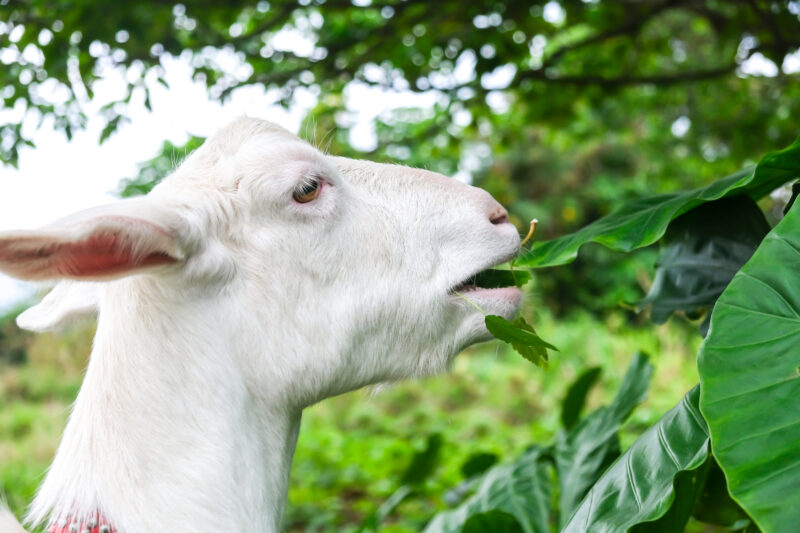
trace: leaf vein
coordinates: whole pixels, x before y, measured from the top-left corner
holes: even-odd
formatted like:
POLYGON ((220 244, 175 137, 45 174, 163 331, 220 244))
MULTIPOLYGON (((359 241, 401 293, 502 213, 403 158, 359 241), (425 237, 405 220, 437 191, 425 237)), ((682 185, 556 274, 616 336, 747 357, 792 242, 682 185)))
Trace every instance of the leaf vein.
POLYGON ((680 469, 682 468, 678 460, 670 446, 664 434, 664 426, 661 424, 657 424, 657 435, 660 443, 665 452, 669 457, 673 463, 676 468, 680 469))
POLYGON ((711 401, 704 401, 705 405, 713 405, 725 401, 743 396, 760 392, 773 387, 779 386, 795 379, 799 376, 791 376, 788 378, 768 384, 757 388, 737 393, 732 395, 720 398, 716 398, 711 401))
MULTIPOLYGON (((763 484, 771 479, 780 475, 787 471, 795 468, 800 466, 800 459, 788 465, 763 477, 757 478, 755 483, 748 484, 744 484, 739 485, 739 492, 743 490, 750 490, 754 487, 760 485, 758 484, 763 484)), ((751 477, 747 479, 754 479, 751 477)))
POLYGON ((745 312, 759 315, 778 320, 785 320, 800 323, 800 317, 796 318, 789 317, 766 312, 750 308, 740 305, 731 303, 724 301, 717 302, 717 306, 724 306, 739 310, 745 312))
POLYGON ((789 249, 793 251, 799 256, 800 256, 800 248, 789 242, 788 239, 779 237, 778 236, 774 236, 769 240, 774 240, 781 243, 785 244, 789 249))
POLYGON ((633 474, 632 469, 631 458, 633 454, 627 454, 626 463, 626 471, 629 485, 630 485, 635 500, 637 504, 637 512, 641 511, 642 505, 641 497, 638 490, 633 474))
POLYGON ((767 339, 761 340, 754 342, 735 345, 720 345, 714 344, 709 346, 715 350, 727 350, 752 347, 772 343, 782 339, 800 334, 800 330, 796 330, 767 339))
POLYGON ((729 449, 743 442, 754 439, 795 426, 800 425, 800 419, 791 423, 787 424, 754 434, 748 435, 733 442, 726 443, 725 447, 719 447, 718 450, 721 451, 729 449))
POLYGON ((742 276, 753 280, 767 288, 784 303, 786 307, 790 309, 796 318, 800 319, 800 316, 790 303, 786 300, 784 296, 779 293, 774 287, 762 280, 745 271, 740 271, 738 276, 742 276))
POLYGON ((705 434, 707 436, 709 435, 708 428, 704 418, 703 418, 701 413, 696 410, 695 406, 691 404, 687 398, 686 394, 681 401, 684 405, 689 413, 692 417, 697 425, 705 434))

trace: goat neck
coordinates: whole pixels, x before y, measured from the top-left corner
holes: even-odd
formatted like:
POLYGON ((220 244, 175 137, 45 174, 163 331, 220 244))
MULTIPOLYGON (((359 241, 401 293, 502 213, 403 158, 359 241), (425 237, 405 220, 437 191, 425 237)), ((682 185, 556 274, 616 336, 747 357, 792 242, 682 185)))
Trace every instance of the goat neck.
POLYGON ((278 403, 281 394, 251 394, 236 362, 241 358, 224 332, 232 330, 218 322, 225 313, 211 313, 203 309, 219 307, 204 302, 195 309, 189 304, 152 306, 153 296, 146 295, 148 278, 121 280, 108 287, 102 303, 96 338, 86 377, 52 466, 32 507, 31 519, 38 522, 50 514, 51 520, 90 514, 100 509, 117 530, 126 532, 147 531, 250 531, 268 533, 278 531, 286 496, 287 484, 300 422, 300 409, 278 403))

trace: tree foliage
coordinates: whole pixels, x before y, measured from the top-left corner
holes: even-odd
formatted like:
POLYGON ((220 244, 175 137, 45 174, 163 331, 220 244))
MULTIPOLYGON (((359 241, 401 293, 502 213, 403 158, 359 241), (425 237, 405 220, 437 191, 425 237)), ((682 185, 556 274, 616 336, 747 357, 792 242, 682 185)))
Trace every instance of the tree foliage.
MULTIPOLYGON (((739 67, 757 53, 779 66, 800 44, 797 2, 691 0, 526 2, 487 0, 461 2, 313 0, 261 2, 124 2, 27 0, 0 3, 0 46, 6 67, 0 71, 4 107, 34 118, 54 120, 55 127, 69 135, 87 122, 86 105, 98 80, 113 70, 125 70, 125 91, 99 111, 107 122, 104 139, 124 123, 132 98, 148 102, 153 80, 164 80, 162 61, 167 56, 186 57, 213 97, 224 98, 238 87, 256 84, 280 89, 287 104, 296 88, 307 87, 320 97, 313 118, 324 133, 337 125, 336 151, 349 152, 347 102, 342 93, 351 81, 389 90, 436 91, 438 104, 431 110, 406 110, 379 118, 374 156, 447 170, 488 164, 490 153, 499 155, 491 174, 514 183, 513 190, 498 191, 516 198, 535 198, 544 187, 550 193, 547 173, 568 173, 572 179, 555 189, 578 187, 583 180, 634 174, 640 166, 652 173, 676 168, 663 156, 643 161, 624 152, 635 142, 644 159, 666 151, 700 162, 732 157, 726 168, 788 140, 800 101, 796 84, 779 69, 775 77, 747 76, 739 67), (552 151, 566 150, 575 156, 568 168, 551 169, 552 151), (692 123, 687 133, 670 139, 670 126, 683 116, 692 123), (274 36, 293 34, 304 44, 289 48, 274 36), (477 161, 464 161, 464 149, 477 146, 477 161), (238 67, 232 68, 221 57, 233 56, 238 67)), ((18 119, 2 124, 2 159, 14 164, 20 146, 31 140, 18 119)))

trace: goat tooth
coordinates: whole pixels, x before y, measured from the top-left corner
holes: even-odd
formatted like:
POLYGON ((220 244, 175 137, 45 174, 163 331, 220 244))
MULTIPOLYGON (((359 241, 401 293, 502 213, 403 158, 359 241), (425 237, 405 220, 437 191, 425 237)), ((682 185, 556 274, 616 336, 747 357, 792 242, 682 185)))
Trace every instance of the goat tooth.
POLYGON ((90 529, 94 529, 97 525, 97 518, 95 517, 90 517, 86 524, 86 527, 90 529))

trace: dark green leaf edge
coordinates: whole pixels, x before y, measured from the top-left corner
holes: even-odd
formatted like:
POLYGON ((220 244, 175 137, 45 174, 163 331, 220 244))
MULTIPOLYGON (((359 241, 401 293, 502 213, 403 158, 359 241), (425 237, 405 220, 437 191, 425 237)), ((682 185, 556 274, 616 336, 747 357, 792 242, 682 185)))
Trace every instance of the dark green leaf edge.
POLYGON ((587 395, 599 378, 602 372, 601 367, 590 367, 580 374, 570 386, 562 404, 561 420, 562 424, 566 430, 570 430, 578 421, 586 400, 587 395))

